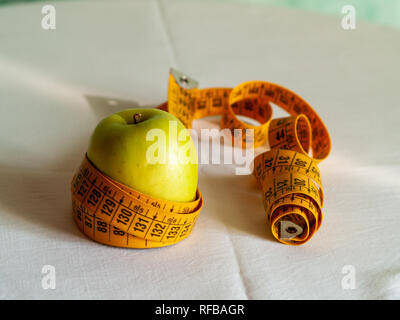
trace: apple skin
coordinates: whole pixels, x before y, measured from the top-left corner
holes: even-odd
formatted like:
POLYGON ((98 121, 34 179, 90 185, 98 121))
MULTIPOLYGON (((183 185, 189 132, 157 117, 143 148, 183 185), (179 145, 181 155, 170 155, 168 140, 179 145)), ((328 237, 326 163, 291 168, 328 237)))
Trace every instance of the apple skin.
POLYGON ((198 176, 197 153, 192 139, 189 135, 187 142, 177 141, 178 148, 171 148, 169 141, 169 121, 176 121, 178 138, 180 132, 186 129, 182 123, 174 116, 167 112, 154 108, 145 109, 128 109, 109 116, 101 121, 95 129, 91 137, 87 154, 90 161, 103 173, 115 180, 140 192, 155 198, 171 201, 186 202, 194 200, 196 195, 198 176), (153 141, 146 141, 146 136, 149 130, 158 128, 164 131, 167 138, 166 155, 175 157, 181 148, 186 144, 186 150, 190 149, 190 155, 197 160, 187 163, 160 163, 150 164, 146 158, 146 152, 150 145, 154 144, 157 138, 153 141), (141 114, 139 122, 134 123, 134 114, 141 114))

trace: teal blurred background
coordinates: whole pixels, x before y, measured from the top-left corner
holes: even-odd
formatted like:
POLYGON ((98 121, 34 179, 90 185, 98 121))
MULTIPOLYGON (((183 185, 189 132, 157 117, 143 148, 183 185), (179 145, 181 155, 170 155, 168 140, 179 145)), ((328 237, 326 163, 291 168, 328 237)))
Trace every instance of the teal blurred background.
MULTIPOLYGON (((353 5, 356 10, 356 15, 357 19, 365 20, 384 25, 400 28, 400 0, 246 0, 240 1, 241 2, 259 3, 271 5, 292 7, 312 11, 326 13, 336 15, 341 15, 341 8, 346 5, 353 5)), ((222 1, 229 2, 233 0, 219 0, 222 1)))
MULTIPOLYGON (((337 15, 341 15, 341 8, 345 5, 353 5, 356 9, 356 15, 357 19, 364 20, 379 24, 399 28, 400 30, 400 0, 213 0, 220 2, 230 2, 253 3, 278 6, 283 6, 330 14, 337 15)), ((40 0, 0 0, 0 5, 1 5, 25 2, 37 2, 40 0)), ((54 0, 52 1, 41 1, 45 3, 53 3, 58 1, 54 0)), ((199 1, 197 0, 184 0, 187 1, 199 1)), ((210 0, 202 0, 206 2, 210 0)), ((78 0, 70 0, 73 1, 80 1, 78 0)))

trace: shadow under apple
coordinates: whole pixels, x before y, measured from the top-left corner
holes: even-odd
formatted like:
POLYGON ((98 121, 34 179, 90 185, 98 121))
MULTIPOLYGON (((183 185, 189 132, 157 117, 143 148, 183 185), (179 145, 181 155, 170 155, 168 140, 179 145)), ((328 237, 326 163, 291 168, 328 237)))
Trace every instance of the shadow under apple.
POLYGON ((15 228, 23 230, 31 230, 35 232, 45 229, 56 233, 57 237, 61 235, 69 234, 84 237, 76 227, 72 217, 72 212, 70 188, 70 184, 72 177, 71 173, 67 172, 51 172, 40 169, 14 168, 0 166, 0 176, 8 183, 0 185, 0 203, 1 211, 9 225, 13 225, 15 228))

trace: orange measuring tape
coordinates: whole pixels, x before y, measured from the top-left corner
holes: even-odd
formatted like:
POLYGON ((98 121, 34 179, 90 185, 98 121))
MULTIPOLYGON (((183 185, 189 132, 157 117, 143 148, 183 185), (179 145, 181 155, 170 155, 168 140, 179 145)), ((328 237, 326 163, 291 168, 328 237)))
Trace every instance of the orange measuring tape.
MULTIPOLYGON (((261 186, 264 206, 274 237, 282 243, 299 246, 309 240, 321 225, 324 196, 320 173, 317 164, 328 156, 331 148, 331 142, 328 131, 320 118, 310 105, 295 93, 281 86, 269 82, 257 81, 245 82, 234 88, 218 88, 198 89, 196 81, 172 68, 169 78, 168 102, 158 107, 178 117, 187 128, 191 128, 193 120, 212 115, 221 115, 221 128, 249 130, 254 130, 254 135, 241 135, 242 148, 263 146, 268 140, 271 150, 255 157, 253 174, 261 186), (289 113, 289 118, 272 119, 271 102, 289 113), (238 119, 238 115, 249 117, 259 122, 258 126, 248 124, 238 119), (312 148, 312 158, 307 154, 312 148)), ((134 248, 147 248, 165 246, 179 242, 190 234, 197 219, 203 204, 203 199, 199 189, 194 202, 182 203, 166 201, 152 198, 121 184, 102 173, 85 157, 81 166, 73 179, 71 186, 74 219, 82 232, 95 241, 109 245, 134 248)))

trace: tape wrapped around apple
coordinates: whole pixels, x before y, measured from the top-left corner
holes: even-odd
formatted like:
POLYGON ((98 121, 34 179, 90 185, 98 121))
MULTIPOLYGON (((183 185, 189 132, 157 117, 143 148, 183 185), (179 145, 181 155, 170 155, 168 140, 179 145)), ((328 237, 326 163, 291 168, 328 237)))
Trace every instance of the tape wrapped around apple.
POLYGON ((100 122, 92 134, 87 152, 71 183, 73 217, 79 229, 92 240, 107 245, 129 248, 151 248, 172 245, 188 237, 192 231, 203 205, 203 198, 197 186, 198 176, 197 154, 195 146, 189 132, 177 118, 169 113, 158 109, 129 109, 111 115, 100 122))
POLYGON ((188 130, 184 126, 181 121, 169 113, 158 109, 143 109, 129 109, 111 115, 101 121, 95 129, 91 137, 87 154, 88 158, 101 172, 122 184, 154 198, 170 201, 181 202, 187 202, 195 200, 198 180, 198 170, 196 149, 188 130))

